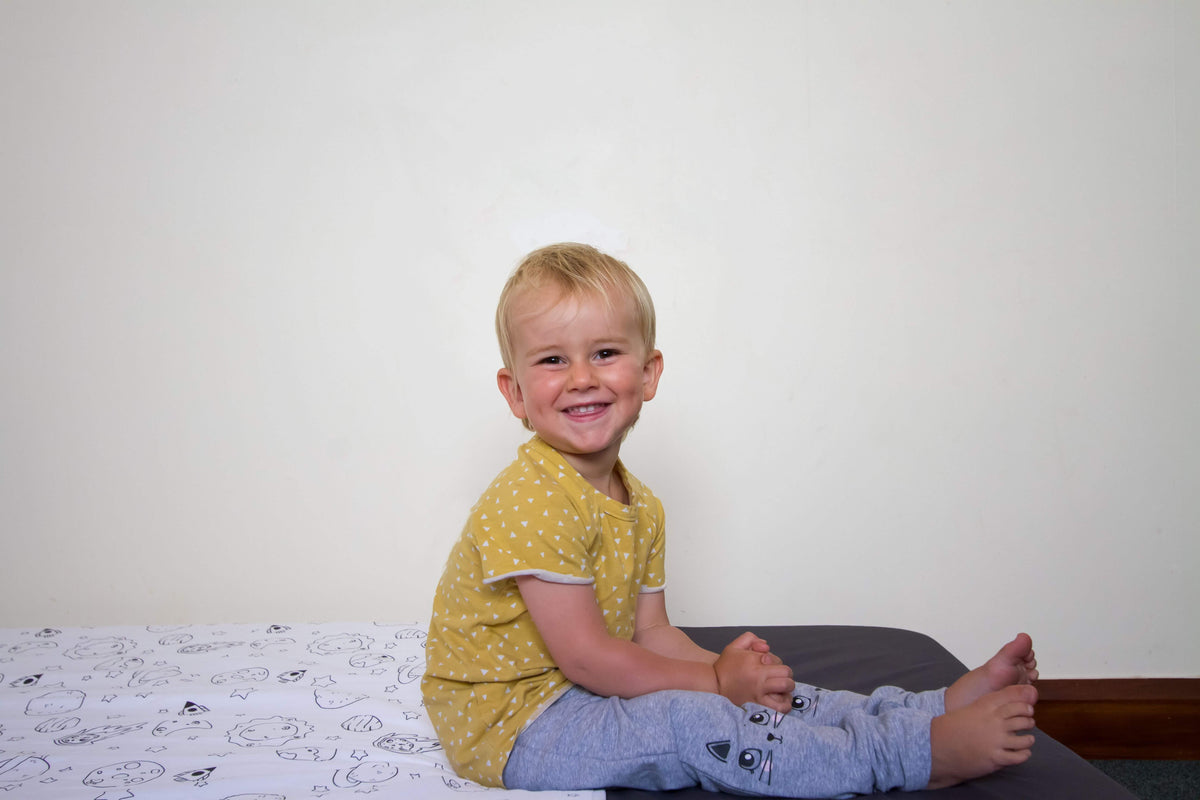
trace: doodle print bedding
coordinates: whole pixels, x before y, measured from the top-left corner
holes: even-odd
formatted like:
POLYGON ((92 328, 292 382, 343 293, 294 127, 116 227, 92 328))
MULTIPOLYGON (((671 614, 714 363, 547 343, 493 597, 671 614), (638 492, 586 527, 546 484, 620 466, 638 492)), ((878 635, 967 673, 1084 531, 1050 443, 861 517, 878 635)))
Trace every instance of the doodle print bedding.
MULTIPOLYGON (((51 800, 133 800, 166 797, 199 800, 282 800, 355 798, 372 794, 416 800, 447 800, 466 792, 516 796, 530 793, 488 789, 454 776, 422 707, 418 680, 424 668, 425 627, 415 624, 341 624, 165 626, 25 630, 0 628, 0 796, 51 800)), ((602 800, 604 792, 538 793, 549 800, 602 800)))

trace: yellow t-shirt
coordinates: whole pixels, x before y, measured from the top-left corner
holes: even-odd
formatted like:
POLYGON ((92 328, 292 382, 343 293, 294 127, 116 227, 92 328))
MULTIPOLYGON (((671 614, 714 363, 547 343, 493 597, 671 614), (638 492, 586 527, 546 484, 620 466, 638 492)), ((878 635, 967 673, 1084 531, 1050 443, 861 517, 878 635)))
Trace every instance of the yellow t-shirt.
POLYGON ((503 471, 476 504, 447 562, 435 596, 426 654, 427 670, 421 684, 426 707, 449 760, 460 776, 488 786, 502 786, 503 770, 518 733, 571 686, 555 663, 527 612, 514 577, 530 574, 555 583, 592 584, 610 635, 631 640, 638 594, 664 589, 664 515, 660 501, 618 463, 618 470, 631 498, 627 506, 597 491, 553 448, 537 437, 519 448, 517 459, 503 471))

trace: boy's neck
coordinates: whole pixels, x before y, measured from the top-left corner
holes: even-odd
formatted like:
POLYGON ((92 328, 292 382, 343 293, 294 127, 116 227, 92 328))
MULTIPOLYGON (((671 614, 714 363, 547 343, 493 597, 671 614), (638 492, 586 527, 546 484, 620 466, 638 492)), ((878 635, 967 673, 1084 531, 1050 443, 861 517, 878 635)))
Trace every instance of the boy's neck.
POLYGON ((617 455, 599 455, 590 457, 559 452, 572 467, 577 470, 584 479, 598 491, 615 500, 627 505, 630 499, 627 488, 624 484, 616 467, 617 455))

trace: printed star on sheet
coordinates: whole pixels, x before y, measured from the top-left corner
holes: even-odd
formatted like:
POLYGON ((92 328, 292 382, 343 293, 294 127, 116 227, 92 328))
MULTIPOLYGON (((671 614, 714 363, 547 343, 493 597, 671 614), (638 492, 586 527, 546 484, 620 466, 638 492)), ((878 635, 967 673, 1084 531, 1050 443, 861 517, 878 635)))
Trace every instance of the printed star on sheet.
POLYGON ((314 686, 325 688, 335 684, 336 682, 331 675, 327 675, 318 678, 314 678, 312 684, 314 686))
POLYGON ((257 690, 249 686, 248 688, 238 689, 231 693, 230 698, 239 697, 244 700, 248 699, 251 693, 253 693, 257 690))
POLYGON ((111 703, 112 701, 116 699, 117 695, 106 695, 101 698, 101 702, 107 703, 111 703))
POLYGON ((367 752, 363 750, 356 750, 352 752, 350 757, 355 760, 361 761, 364 758, 368 756, 367 752))
POLYGON ((160 745, 161 746, 146 748, 145 752, 152 753, 158 753, 163 752, 166 748, 160 745))
POLYGON ((312 789, 313 793, 318 796, 323 796, 331 791, 328 786, 321 786, 315 785, 312 789))

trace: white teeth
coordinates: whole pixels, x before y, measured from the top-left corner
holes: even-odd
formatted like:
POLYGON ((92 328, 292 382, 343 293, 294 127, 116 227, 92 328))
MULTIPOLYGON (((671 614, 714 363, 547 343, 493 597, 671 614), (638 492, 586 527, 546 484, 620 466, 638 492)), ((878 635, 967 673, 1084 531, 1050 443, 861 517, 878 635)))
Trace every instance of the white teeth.
POLYGON ((588 405, 586 406, 580 406, 569 409, 569 413, 582 414, 592 413, 602 407, 598 405, 588 405))

